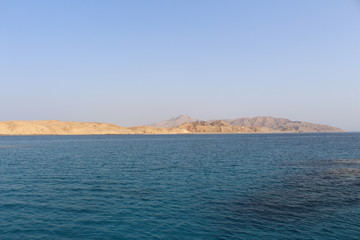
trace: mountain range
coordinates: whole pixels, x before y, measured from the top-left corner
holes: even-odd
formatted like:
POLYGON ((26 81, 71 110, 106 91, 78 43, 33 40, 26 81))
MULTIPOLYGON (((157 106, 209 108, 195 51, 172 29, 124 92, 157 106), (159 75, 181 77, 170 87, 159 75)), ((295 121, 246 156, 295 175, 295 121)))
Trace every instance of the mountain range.
POLYGON ((36 121, 6 121, 0 122, 0 135, 96 135, 119 134, 185 134, 208 133, 283 133, 320 132, 342 132, 343 130, 335 127, 300 121, 292 121, 288 119, 281 118, 267 117, 241 118, 233 119, 215 120, 203 121, 184 115, 183 115, 164 121, 152 124, 149 126, 123 127, 113 124, 90 122, 67 122, 54 120, 36 121))
POLYGON ((186 115, 180 115, 180 116, 164 121, 152 124, 150 126, 155 126, 161 128, 177 127, 182 128, 189 128, 189 125, 195 126, 204 125, 213 126, 218 125, 216 126, 239 127, 245 127, 252 128, 258 130, 255 132, 342 132, 343 130, 338 128, 326 125, 312 123, 301 121, 293 121, 288 119, 282 118, 278 118, 267 116, 262 116, 250 118, 244 118, 228 119, 216 120, 202 121, 191 117, 186 115), (186 125, 182 125, 186 123, 186 125))

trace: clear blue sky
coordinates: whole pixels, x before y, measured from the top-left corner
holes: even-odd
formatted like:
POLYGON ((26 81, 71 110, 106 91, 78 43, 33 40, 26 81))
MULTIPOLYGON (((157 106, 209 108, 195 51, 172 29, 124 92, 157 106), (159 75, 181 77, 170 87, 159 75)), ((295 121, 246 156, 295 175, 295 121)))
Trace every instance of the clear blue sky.
POLYGON ((43 120, 48 119, 108 122, 126 126, 147 124, 182 114, 187 114, 201 120, 258 116, 273 116, 333 125, 349 130, 360 130, 360 1, 346 0, 254 0, 243 1, 239 0, 176 0, 168 1, 130 0, 126 1, 74 0, 43 1, 35 0, 1 0, 0 5, 0 120, 43 120))

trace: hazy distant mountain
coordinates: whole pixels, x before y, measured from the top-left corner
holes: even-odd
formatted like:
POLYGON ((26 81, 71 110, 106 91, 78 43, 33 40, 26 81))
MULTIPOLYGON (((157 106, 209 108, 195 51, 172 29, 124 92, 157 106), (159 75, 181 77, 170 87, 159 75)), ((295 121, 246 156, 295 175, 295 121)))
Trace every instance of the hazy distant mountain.
POLYGON ((263 133, 272 132, 342 132, 343 130, 335 127, 324 125, 300 121, 294 121, 284 118, 266 117, 242 118, 222 120, 199 121, 186 115, 181 115, 177 117, 166 121, 153 124, 152 126, 163 128, 175 127, 179 128, 186 129, 191 132, 242 132, 240 131, 249 132, 265 132, 263 133), (242 127, 253 128, 244 130, 233 128, 231 131, 231 126, 236 127, 242 127), (183 124, 185 123, 193 123, 191 124, 183 124))
POLYGON ((190 122, 194 122, 199 121, 199 120, 186 115, 180 115, 178 116, 165 121, 155 123, 150 125, 151 126, 157 127, 160 128, 170 128, 178 126, 184 123, 190 122))
POLYGON ((331 126, 312 123, 300 121, 292 121, 288 119, 271 117, 267 117, 261 116, 262 117, 246 118, 239 118, 231 120, 224 120, 233 126, 257 127, 263 127, 267 128, 272 129, 278 132, 341 132, 344 130, 331 126))
POLYGON ((267 133, 274 132, 270 129, 261 127, 253 127, 237 126, 233 126, 226 122, 222 120, 217 120, 215 121, 204 121, 188 122, 177 126, 178 129, 182 129, 186 130, 190 133, 267 133))

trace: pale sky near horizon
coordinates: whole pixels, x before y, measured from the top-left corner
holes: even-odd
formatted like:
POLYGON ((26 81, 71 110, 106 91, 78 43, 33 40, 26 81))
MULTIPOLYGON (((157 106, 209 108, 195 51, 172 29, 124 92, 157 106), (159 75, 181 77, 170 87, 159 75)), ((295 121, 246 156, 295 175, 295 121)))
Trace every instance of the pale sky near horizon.
POLYGON ((165 120, 183 113, 203 120, 261 116, 273 116, 331 125, 351 131, 360 131, 360 0, 307 0, 301 1, 273 0, 253 0, 249 1, 229 0, 152 0, 120 1, 76 0, 51 1, 43 0, 1 0, 0 5, 0 121, 17 120, 35 120, 92 121, 114 123, 123 126, 142 125, 165 120))

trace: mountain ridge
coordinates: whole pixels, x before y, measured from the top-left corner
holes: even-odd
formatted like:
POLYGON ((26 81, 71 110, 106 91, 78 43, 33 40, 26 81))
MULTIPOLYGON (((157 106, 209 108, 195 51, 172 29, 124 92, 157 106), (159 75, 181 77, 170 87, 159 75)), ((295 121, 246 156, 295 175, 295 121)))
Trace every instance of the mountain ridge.
POLYGON ((313 132, 343 132, 343 130, 332 126, 317 124, 301 121, 292 121, 288 119, 269 117, 242 118, 234 119, 201 121, 186 115, 181 115, 163 122, 167 127, 145 126, 138 126, 126 128, 114 124, 91 122, 62 121, 54 120, 32 121, 0 121, 0 135, 88 135, 133 134, 182 134, 215 133, 290 133, 313 132))
MULTIPOLYGON (((230 119, 225 119, 202 121, 210 123, 220 121, 227 122, 230 126, 239 127, 248 127, 268 129, 268 131, 275 132, 343 132, 343 130, 339 128, 327 125, 320 124, 307 122, 303 121, 293 121, 289 119, 283 118, 279 118, 268 116, 259 116, 255 117, 250 117, 230 119)), ((166 126, 177 127, 181 126, 181 124, 199 122, 195 119, 186 115, 181 115, 180 116, 164 121, 153 124, 152 126, 156 126, 160 128, 166 128, 166 126), (183 123, 176 125, 179 121, 180 118, 183 123), (193 121, 184 121, 187 119, 191 119, 193 121), (172 121, 176 118, 176 122, 172 121), (186 116, 186 118, 181 117, 186 116), (165 124, 161 123, 167 123, 165 124)))

